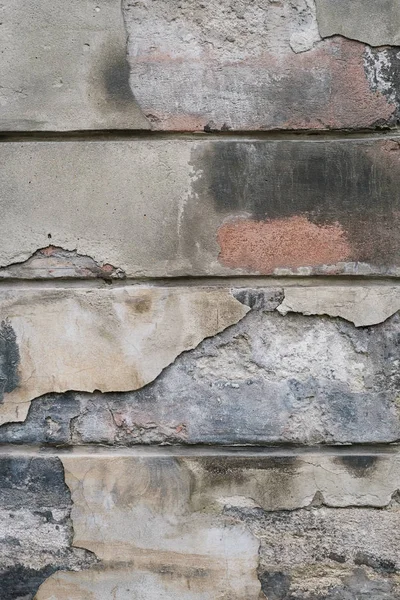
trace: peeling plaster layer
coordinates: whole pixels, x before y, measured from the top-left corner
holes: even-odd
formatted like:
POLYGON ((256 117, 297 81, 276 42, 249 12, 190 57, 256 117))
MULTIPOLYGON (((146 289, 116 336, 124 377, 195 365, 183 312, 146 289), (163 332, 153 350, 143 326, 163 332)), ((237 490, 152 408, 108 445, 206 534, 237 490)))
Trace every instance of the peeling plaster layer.
POLYGON ((1 40, 0 69, 2 75, 0 87, 0 131, 56 131, 98 129, 148 129, 149 125, 138 106, 129 85, 129 67, 126 60, 126 40, 120 0, 43 0, 15 0, 3 4, 0 8, 2 36, 1 40))
MULTIPOLYGON (((320 40, 314 0, 293 0, 282 2, 241 0, 200 3, 195 0, 185 0, 178 3, 167 0, 140 1, 124 0, 123 5, 128 38, 128 58, 131 72, 130 79, 132 89, 154 129, 183 131, 305 129, 373 128, 378 124, 385 126, 396 125, 396 105, 387 100, 380 89, 373 91, 368 84, 363 62, 365 46, 350 39, 338 38, 320 40)), ((377 20, 370 19, 367 32, 377 20)))
MULTIPOLYGON (((50 394, 33 401, 25 423, 11 423, 0 428, 0 443, 78 446, 86 445, 133 446, 140 444, 220 445, 239 444, 366 444, 395 442, 400 440, 400 381, 398 375, 398 342, 400 334, 400 313, 396 314, 380 324, 370 327, 355 328, 353 324, 342 319, 289 313, 284 317, 274 310, 282 301, 282 290, 242 290, 232 292, 238 300, 253 307, 246 317, 225 331, 202 342, 196 349, 183 353, 152 382, 140 390, 125 393, 89 394, 71 392, 61 395, 50 394)), ((352 311, 357 314, 357 304, 352 311)))
POLYGON ((31 399, 49 392, 62 392, 72 389, 86 391, 122 391, 138 389, 149 383, 182 352, 193 348, 206 337, 214 335, 240 320, 250 310, 239 302, 226 290, 135 288, 108 290, 84 289, 60 290, 25 290, 3 291, 0 295, 0 308, 3 324, 15 334, 4 339, 2 361, 3 401, 0 405, 0 423, 25 420, 31 399), (13 352, 17 358, 10 364, 8 358, 13 352), (7 387, 9 379, 14 383, 7 387))
POLYGON ((400 46, 400 3, 396 0, 333 0, 315 0, 319 33, 323 37, 338 35, 363 42, 372 46, 382 46, 387 45, 400 46))
POLYGON ((284 315, 290 312, 299 312, 305 315, 328 315, 332 317, 341 317, 353 323, 357 327, 375 325, 384 321, 400 309, 400 289, 392 287, 343 287, 294 288, 286 288, 284 300, 276 309, 284 315))
MULTIPOLYGON (((37 251, 51 245, 91 259, 98 265, 112 265, 128 277, 154 277, 255 274, 296 275, 400 275, 400 147, 397 138, 371 140, 276 141, 203 138, 197 139, 78 142, 15 142, 0 145, 1 267, 28 260, 37 251)), ((25 271, 27 277, 42 277, 42 257, 36 254, 25 271)), ((64 277, 80 270, 78 266, 60 270, 64 277)), ((62 266, 71 257, 64 255, 59 259, 62 266)), ((54 255, 46 258, 46 262, 55 261, 54 255)))
MULTIPOLYGON (((373 557, 378 565, 390 560, 395 571, 400 565, 396 531, 400 512, 394 507, 386 511, 363 508, 355 510, 339 507, 348 506, 391 506, 391 495, 400 484, 397 456, 385 457, 352 455, 293 457, 246 456, 243 452, 241 456, 168 457, 134 456, 60 456, 73 503, 74 545, 94 552, 100 561, 95 567, 76 573, 61 572, 51 576, 39 589, 36 600, 64 600, 102 596, 102 600, 138 596, 148 599, 160 597, 170 599, 178 597, 187 600, 216 598, 257 600, 266 580, 265 571, 274 564, 285 570, 297 569, 297 578, 307 584, 307 575, 301 569, 309 569, 308 576, 313 576, 312 568, 318 561, 313 549, 319 548, 320 566, 335 572, 338 556, 342 556, 342 570, 336 571, 337 579, 350 574, 356 565, 368 565, 367 574, 373 573, 373 557), (318 507, 300 511, 301 506, 331 501, 338 509, 318 507), (364 535, 362 525, 366 522, 375 524, 369 536, 364 535), (296 534, 301 528, 304 533, 300 540, 296 534), (344 527, 346 533, 340 537, 337 532, 344 527), (371 557, 371 535, 374 553, 371 557), (286 512, 278 512, 283 505, 286 512)), ((382 571, 383 582, 389 578, 382 571)))
POLYGON ((58 278, 67 279, 73 278, 84 279, 88 279, 97 278, 106 280, 121 279, 125 279, 125 273, 120 269, 116 268, 109 264, 98 264, 91 257, 80 255, 75 251, 70 251, 50 245, 37 251, 29 258, 24 262, 12 264, 7 267, 0 268, 0 279, 54 279, 58 278))

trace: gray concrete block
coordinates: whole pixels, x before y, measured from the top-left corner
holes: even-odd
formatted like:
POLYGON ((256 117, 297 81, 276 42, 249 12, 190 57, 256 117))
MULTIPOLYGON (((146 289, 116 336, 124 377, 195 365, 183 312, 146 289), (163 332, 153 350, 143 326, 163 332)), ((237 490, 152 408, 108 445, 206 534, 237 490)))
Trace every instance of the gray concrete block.
POLYGON ((2 37, 0 59, 1 82, 0 89, 0 131, 63 131, 113 129, 148 129, 149 125, 137 104, 129 84, 129 68, 126 58, 126 34, 119 0, 71 0, 67 2, 60 0, 14 0, 1 6, 1 25, 2 37))
POLYGON ((131 86, 143 110, 156 130, 297 130, 356 129, 395 126, 399 118, 398 65, 397 50, 388 53, 386 61, 369 53, 369 47, 353 40, 362 40, 369 44, 398 44, 399 12, 395 0, 384 1, 321 0, 317 2, 318 20, 314 0, 269 1, 225 0, 203 3, 187 0, 178 3, 167 0, 154 0, 150 3, 124 0, 124 16, 129 37, 128 56, 131 72, 131 86), (374 81, 370 71, 380 69, 380 77, 374 81), (348 36, 325 39, 334 34, 348 36))
POLYGON ((163 277, 191 275, 267 274, 282 275, 400 275, 400 168, 398 139, 303 141, 198 140, 192 139, 83 142, 37 142, 9 143, 0 145, 0 206, 3 216, 0 223, 0 265, 7 268, 0 275, 35 278, 66 276, 134 277, 163 277), (30 259, 29 265, 12 266, 30 259))
MULTIPOLYGON (((62 444, 68 445, 101 444, 128 446, 140 444, 305 444, 363 444, 396 442, 400 439, 398 359, 399 313, 375 327, 356 328, 350 323, 337 319, 289 314, 283 318, 277 313, 253 308, 242 321, 222 333, 202 342, 196 349, 182 354, 151 383, 136 392, 48 395, 33 402, 25 423, 8 424, 0 428, 0 442, 5 443, 62 444)), ((268 290, 269 298, 277 297, 276 291, 268 290)), ((269 304, 266 291, 263 305, 269 304)))
POLYGON ((372 46, 400 46, 400 4, 395 0, 386 0, 379 2, 372 0, 329 0, 315 0, 319 33, 324 37, 336 35, 341 35, 351 39, 362 41, 372 46))

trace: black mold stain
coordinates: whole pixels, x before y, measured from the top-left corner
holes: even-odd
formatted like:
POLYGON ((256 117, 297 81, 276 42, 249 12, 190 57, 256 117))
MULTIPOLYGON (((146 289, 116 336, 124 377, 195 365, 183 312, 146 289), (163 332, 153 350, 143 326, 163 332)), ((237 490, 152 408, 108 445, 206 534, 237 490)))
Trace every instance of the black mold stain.
POLYGON ((16 336, 11 324, 8 320, 2 320, 0 327, 0 400, 4 398, 4 393, 12 392, 19 385, 19 378, 18 369, 20 361, 20 356, 16 336))
POLYGON ((335 462, 340 463, 345 466, 350 473, 357 478, 362 478, 368 476, 377 466, 378 460, 379 462, 379 457, 371 455, 367 456, 353 455, 348 455, 335 458, 335 462))
POLYGON ((57 568, 49 565, 39 570, 30 569, 21 565, 16 565, 5 569, 0 569, 0 600, 32 600, 41 584, 57 570, 57 568))
POLYGON ((398 161, 392 159, 380 148, 379 143, 352 141, 301 142, 291 141, 263 142, 225 141, 200 146, 192 152, 192 164, 199 173, 199 177, 193 184, 194 190, 200 197, 209 196, 220 216, 230 216, 244 214, 255 220, 281 219, 302 215, 317 225, 341 224, 354 251, 353 260, 373 262, 377 265, 387 263, 389 257, 395 262, 400 260, 400 150, 398 161))

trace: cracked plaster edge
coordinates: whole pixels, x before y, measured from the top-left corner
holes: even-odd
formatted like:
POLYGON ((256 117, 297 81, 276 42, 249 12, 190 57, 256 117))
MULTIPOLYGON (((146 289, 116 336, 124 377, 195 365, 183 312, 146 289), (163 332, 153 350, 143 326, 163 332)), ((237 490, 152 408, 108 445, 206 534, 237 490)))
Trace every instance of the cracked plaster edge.
POLYGON ((4 402, 0 404, 0 427, 11 423, 24 422, 28 416, 29 410, 33 401, 47 394, 55 393, 60 394, 69 393, 92 393, 96 392, 105 393, 119 393, 136 391, 143 388, 152 383, 170 366, 176 361, 178 357, 186 353, 195 350, 204 340, 212 338, 240 322, 251 310, 251 308, 238 300, 234 296, 229 288, 225 288, 226 296, 232 302, 242 307, 242 314, 232 319, 230 323, 225 325, 218 325, 214 333, 209 335, 204 336, 189 347, 183 349, 176 354, 173 359, 166 364, 155 374, 153 378, 136 387, 130 387, 115 389, 107 389, 104 387, 88 386, 84 389, 60 388, 55 387, 27 400, 20 401, 7 406, 7 410, 5 415, 1 415, 4 402), (11 412, 15 414, 11 417, 11 412))
MULTIPOLYGON (((360 300, 355 298, 347 303, 347 311, 341 310, 340 306, 332 306, 328 299, 325 306, 323 301, 318 304, 318 308, 307 307, 307 295, 313 295, 329 291, 336 295, 340 289, 336 286, 299 287, 275 288, 283 294, 283 300, 274 308, 264 310, 270 312, 278 311, 283 317, 290 313, 295 313, 307 316, 326 316, 334 318, 338 317, 352 323, 356 328, 377 325, 385 321, 400 310, 400 295, 397 306, 392 306, 382 314, 376 314, 372 306, 372 316, 360 318, 360 306, 368 295, 360 300), (300 294, 300 301, 296 307, 296 293, 300 294)), ((82 393, 91 393, 95 392, 106 393, 131 392, 145 387, 153 382, 170 366, 175 362, 178 357, 197 348, 204 340, 212 338, 240 322, 251 310, 257 310, 257 306, 253 308, 237 298, 237 292, 243 288, 231 287, 227 292, 232 299, 243 307, 244 313, 240 318, 211 335, 205 337, 192 346, 180 352, 154 376, 154 378, 138 388, 120 389, 106 389, 90 388, 75 390, 71 388, 65 389, 51 389, 27 401, 20 402, 14 406, 10 406, 10 409, 16 412, 15 417, 11 418, 9 414, 3 418, 0 417, 0 426, 17 422, 24 422, 28 415, 32 402, 49 393, 65 393, 69 392, 82 393)), ((368 292, 377 289, 370 287, 361 288, 356 286, 343 288, 357 292, 361 289, 368 292)), ((381 288, 387 291, 396 292, 398 288, 388 287, 381 288)), ((269 290, 272 288, 258 288, 262 290, 269 290)))
POLYGON ((380 288, 366 287, 339 287, 294 287, 284 288, 284 298, 281 304, 276 309, 283 317, 290 313, 299 313, 305 316, 328 316, 334 318, 338 317, 351 323, 357 328, 377 325, 384 322, 400 310, 400 295, 395 287, 384 287, 380 288), (377 302, 383 290, 387 296, 394 295, 393 304, 382 308, 377 302), (354 293, 354 297, 346 301, 336 300, 329 295, 337 297, 342 290, 354 293), (357 295, 360 291, 364 292, 363 298, 357 295), (326 300, 322 299, 323 294, 327 296, 326 300), (375 298, 370 298, 371 293, 375 298), (399 298, 394 298, 397 293, 399 298))
MULTIPOLYGON (((100 261, 87 254, 79 252, 77 247, 71 248, 50 244, 38 248, 32 252, 28 251, 16 256, 8 263, 0 266, 0 279, 12 278, 12 274, 8 273, 15 269, 29 267, 30 262, 36 259, 40 259, 45 260, 53 257, 57 258, 57 253, 67 253, 65 259, 70 262, 70 267, 67 263, 66 268, 80 268, 72 261, 81 259, 90 261, 92 265, 85 267, 93 273, 92 277, 87 275, 80 277, 76 274, 75 278, 92 278, 93 277, 111 279, 109 278, 122 279, 126 278, 126 274, 124 270, 106 261, 100 261)), ((25 277, 18 276, 19 280, 25 277)), ((47 270, 53 270, 49 266, 47 270)), ((57 278, 53 276, 52 279, 57 278)))
MULTIPOLYGON (((244 494, 219 498, 210 503, 210 511, 214 514, 216 504, 219 505, 218 516, 230 518, 229 509, 238 510, 249 508, 261 510, 265 514, 284 512, 289 513, 308 510, 327 508, 335 510, 352 509, 367 509, 379 511, 384 510, 389 510, 399 504, 399 494, 400 490, 395 488, 385 503, 373 505, 369 503, 360 504, 347 503, 343 505, 333 505, 325 500, 323 492, 318 489, 311 495, 305 498, 304 504, 291 508, 277 508, 270 510, 264 508, 251 497, 244 494)), ((80 545, 75 542, 77 535, 76 531, 78 528, 74 519, 74 508, 76 504, 73 498, 74 489, 71 483, 72 478, 77 479, 78 483, 82 485, 82 481, 76 478, 68 467, 68 460, 74 460, 73 456, 64 457, 60 454, 58 458, 62 466, 65 485, 67 486, 70 494, 71 504, 70 521, 71 519, 72 539, 71 548, 83 550, 91 555, 94 561, 91 566, 75 571, 61 569, 52 574, 41 583, 35 595, 36 600, 43 585, 49 580, 60 574, 87 572, 99 572, 103 567, 107 568, 107 560, 101 559, 88 545, 80 545)), ((260 570, 261 560, 262 537, 256 535, 246 523, 244 518, 243 525, 258 545, 256 578, 260 583, 260 591, 262 583, 260 570)), ((193 512, 203 513, 206 507, 202 508, 193 512)), ((94 460, 99 458, 93 455, 94 460)))

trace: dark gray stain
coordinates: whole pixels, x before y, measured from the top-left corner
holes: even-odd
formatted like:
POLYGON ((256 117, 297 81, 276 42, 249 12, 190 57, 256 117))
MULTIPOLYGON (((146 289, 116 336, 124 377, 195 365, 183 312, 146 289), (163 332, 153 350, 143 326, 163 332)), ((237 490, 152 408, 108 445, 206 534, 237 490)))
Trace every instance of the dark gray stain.
POLYGON ((346 561, 346 557, 344 555, 338 554, 334 552, 330 552, 328 556, 329 559, 339 563, 343 565, 346 561))
POLYGON ((10 393, 19 385, 19 376, 18 369, 20 361, 20 356, 17 342, 16 335, 11 324, 8 320, 2 320, 0 327, 0 400, 4 398, 4 393, 10 393))
POLYGON ((19 564, 3 569, 0 568, 0 600, 32 600, 41 584, 58 569, 50 565, 38 570, 32 569, 19 564))
POLYGON ((341 224, 352 247, 353 256, 351 260, 373 262, 378 265, 390 261, 396 264, 400 261, 400 161, 395 159, 377 143, 352 141, 300 142, 252 142, 224 140, 205 145, 200 145, 192 151, 192 164, 201 176, 192 185, 200 198, 210 198, 221 217, 244 214, 255 220, 279 219, 302 215, 317 225, 341 224))
POLYGON ((335 462, 340 463, 345 466, 348 471, 357 478, 361 478, 366 477, 376 468, 379 460, 378 456, 371 455, 367 456, 357 455, 346 455, 346 456, 335 457, 335 462))
POLYGON ((395 562, 391 560, 375 556, 373 554, 362 552, 357 552, 353 562, 357 565, 364 565, 369 567, 377 571, 388 573, 395 573, 397 570, 395 562))
POLYGON ((2 456, 0 460, 0 509, 8 511, 7 529, 10 535, 0 540, 0 600, 32 600, 42 582, 58 570, 76 570, 87 568, 97 560, 91 552, 73 547, 73 527, 70 515, 72 504, 70 492, 64 480, 64 471, 61 461, 54 457, 2 456), (52 530, 61 531, 50 547, 48 543, 52 530), (33 569, 30 564, 33 551, 39 568, 33 569), (24 534, 19 538, 22 520, 24 534))
POLYGON ((369 48, 364 52, 364 59, 365 69, 368 80, 372 80, 371 88, 375 91, 386 96, 388 102, 397 108, 392 118, 390 125, 398 125, 400 121, 400 47, 388 47, 383 49, 369 48), (384 85, 381 84, 383 79, 384 85))
POLYGON ((124 50, 117 54, 108 56, 103 69, 104 85, 108 101, 114 103, 123 104, 135 102, 134 96, 129 83, 130 71, 129 64, 126 57, 125 50, 124 50))
POLYGON ((271 571, 263 571, 258 574, 261 585, 262 592, 265 594, 268 600, 284 600, 288 598, 290 587, 290 578, 289 574, 281 571, 269 572, 271 571))
POLYGON ((244 288, 246 289, 237 289, 232 291, 233 296, 240 302, 254 310, 259 310, 265 312, 274 311, 282 302, 284 298, 284 293, 283 289, 276 290, 254 289, 244 288))
POLYGON ((0 459, 0 507, 20 508, 27 507, 32 510, 39 510, 44 507, 63 508, 68 507, 71 503, 70 492, 64 481, 64 473, 62 465, 58 458, 35 458, 6 456, 0 459))

